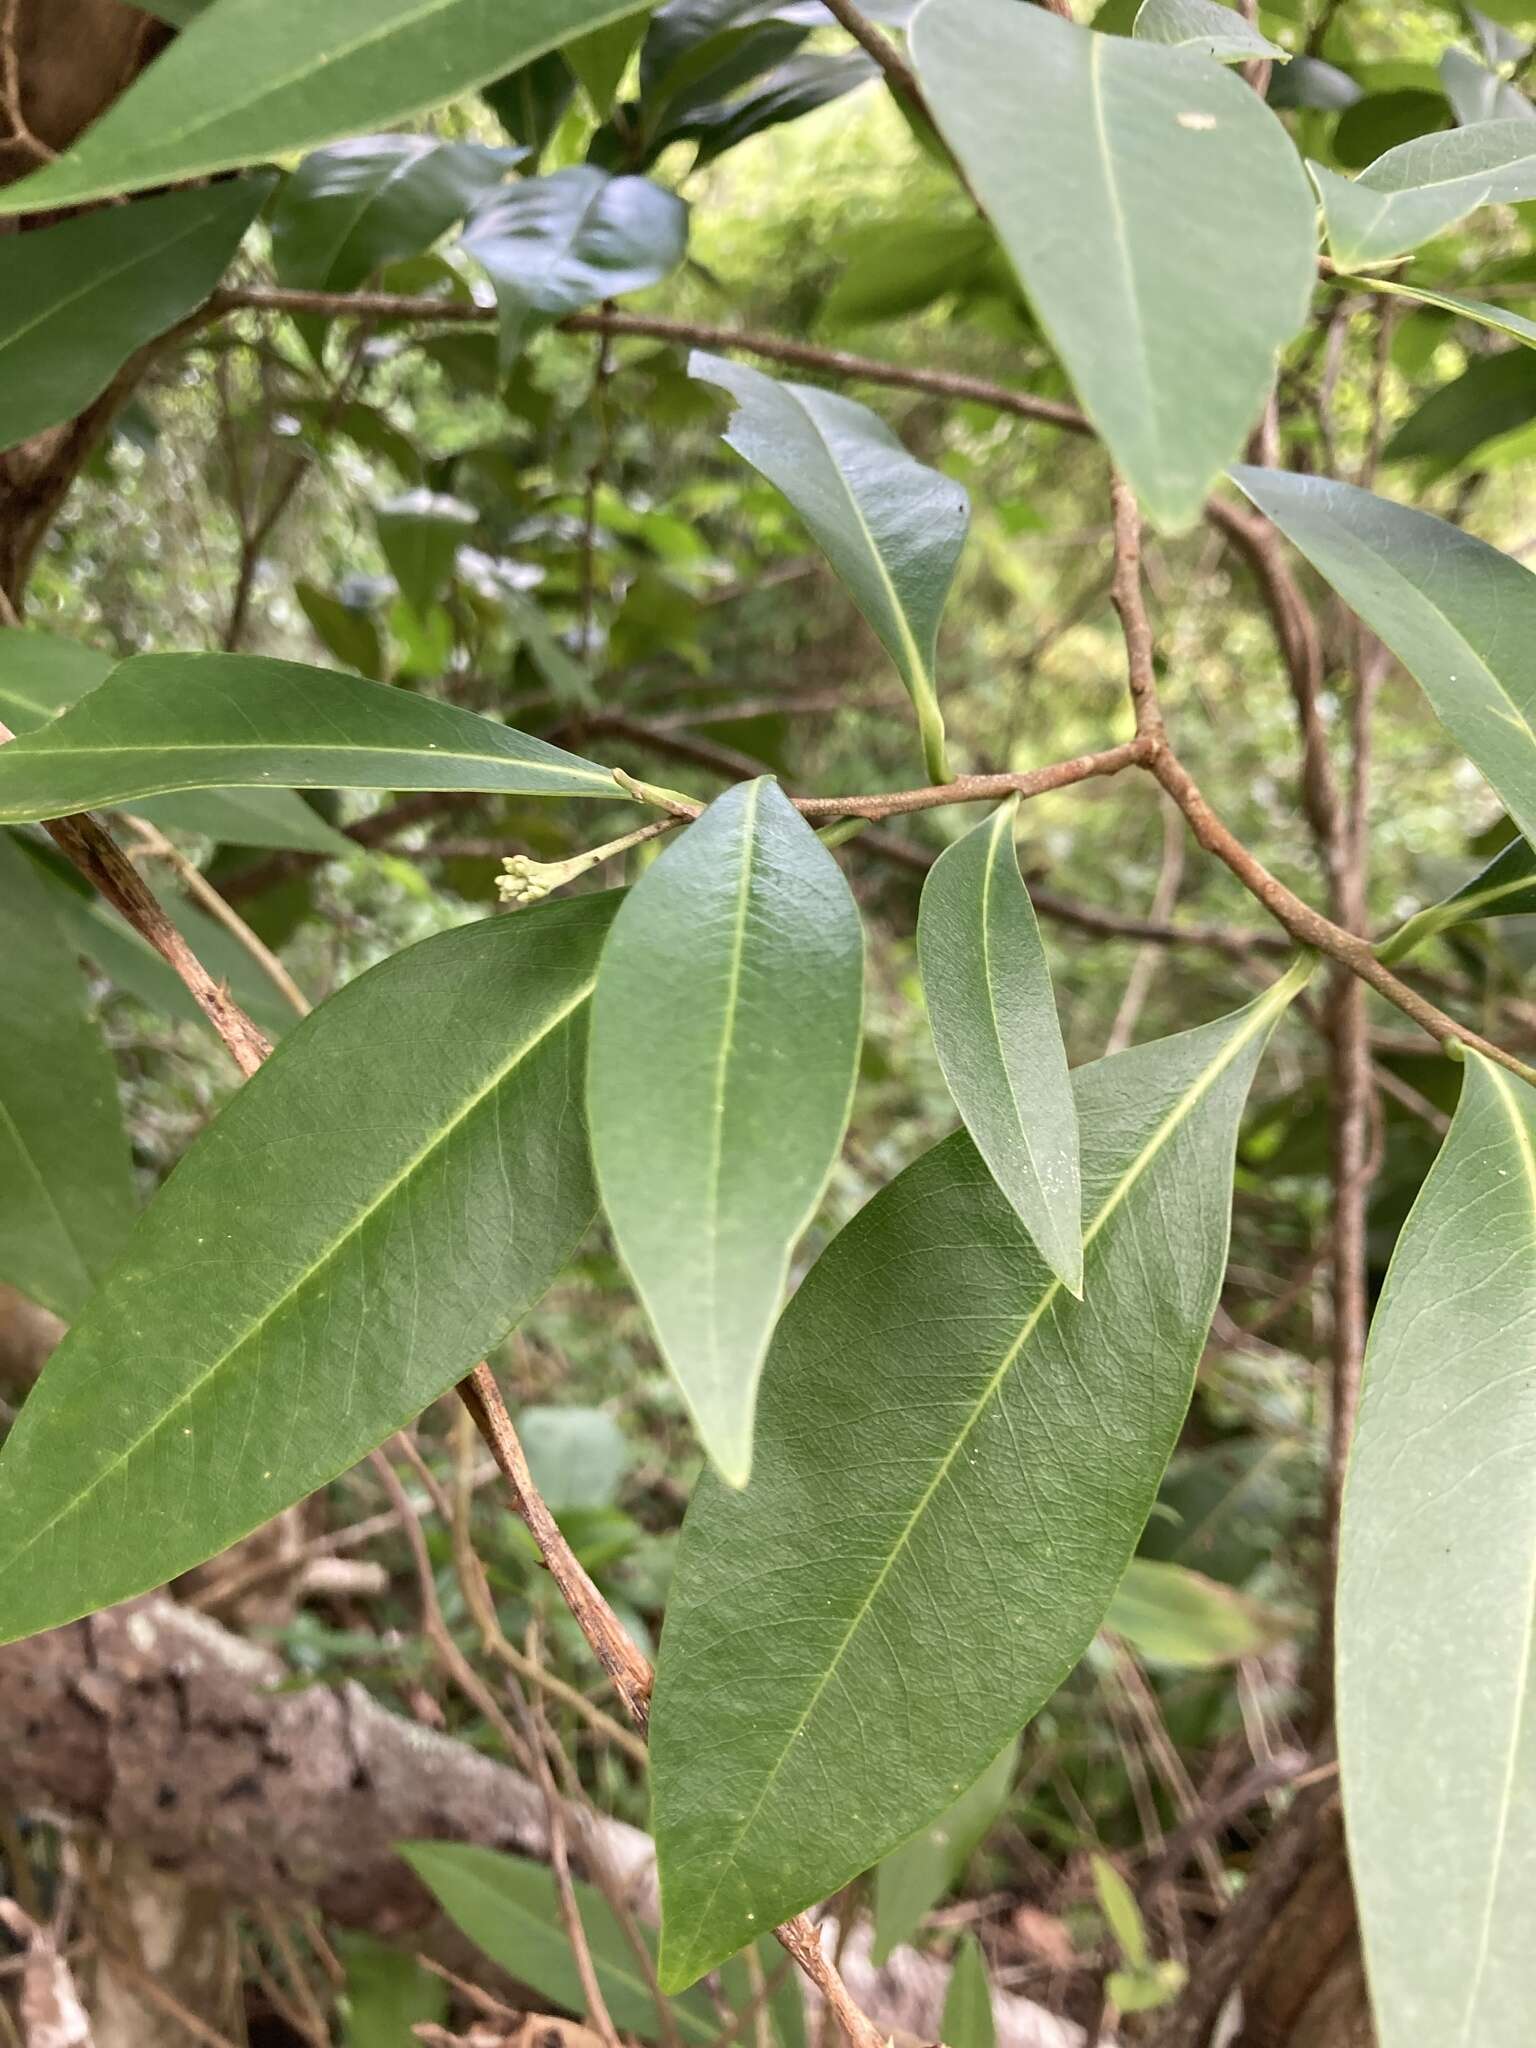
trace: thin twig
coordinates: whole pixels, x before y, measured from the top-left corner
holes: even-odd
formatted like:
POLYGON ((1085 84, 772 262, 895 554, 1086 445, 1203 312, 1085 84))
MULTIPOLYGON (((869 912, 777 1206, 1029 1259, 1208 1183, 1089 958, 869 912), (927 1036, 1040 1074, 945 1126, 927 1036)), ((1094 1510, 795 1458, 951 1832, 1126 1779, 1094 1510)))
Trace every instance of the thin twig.
POLYGON ((168 863, 188 894, 230 933, 300 1018, 309 1015, 311 1006, 282 963, 197 866, 149 821, 132 814, 126 818, 146 853, 168 863))

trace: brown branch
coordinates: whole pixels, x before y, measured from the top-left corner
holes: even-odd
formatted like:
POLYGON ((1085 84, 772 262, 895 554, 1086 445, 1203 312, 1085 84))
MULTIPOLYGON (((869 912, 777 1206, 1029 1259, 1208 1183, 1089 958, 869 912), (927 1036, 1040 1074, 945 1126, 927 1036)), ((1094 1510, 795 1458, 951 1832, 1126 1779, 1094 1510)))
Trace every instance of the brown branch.
MULTIPOLYGON (((507 1480, 516 1512, 527 1526, 571 1613, 641 1733, 648 1729, 652 1670, 580 1563, 534 1485, 520 1443, 493 1374, 483 1363, 457 1389, 483 1438, 507 1480)), ((884 2037, 856 2005, 837 1971, 822 1952, 814 1927, 802 1914, 774 1930, 777 1939, 821 1993, 855 2048, 884 2048, 884 2037)))

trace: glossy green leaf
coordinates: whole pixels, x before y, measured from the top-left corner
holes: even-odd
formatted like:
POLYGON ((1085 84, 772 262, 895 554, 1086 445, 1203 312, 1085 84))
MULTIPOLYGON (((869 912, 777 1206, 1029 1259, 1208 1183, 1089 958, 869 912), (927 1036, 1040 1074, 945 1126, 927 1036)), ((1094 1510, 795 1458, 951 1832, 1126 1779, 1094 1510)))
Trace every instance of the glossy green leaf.
POLYGON ((880 418, 862 405, 825 390, 775 380, 750 367, 696 351, 690 356, 689 374, 725 389, 737 403, 725 440, 786 496, 892 657, 914 702, 929 776, 938 784, 949 779, 935 675, 938 628, 969 522, 969 502, 962 487, 912 458, 880 418))
POLYGON ((1536 854, 1524 839, 1516 837, 1478 873, 1442 901, 1415 914, 1375 950, 1380 961, 1389 965, 1402 959, 1436 934, 1459 924, 1510 915, 1536 915, 1536 854))
POLYGON ((294 586, 294 593, 318 639, 334 657, 373 681, 383 681, 387 674, 388 662, 378 621, 371 611, 351 605, 342 598, 300 579, 294 586))
POLYGON ((697 107, 683 120, 668 128, 667 140, 688 139, 698 144, 694 167, 701 168, 752 137, 816 111, 880 76, 876 65, 861 51, 835 54, 814 51, 797 54, 762 76, 748 91, 730 99, 697 107))
POLYGON ((1214 1669, 1265 1651, 1279 1634, 1277 1619, 1230 1587, 1176 1564, 1133 1557, 1110 1605, 1104 1626, 1124 1638, 1148 1662, 1188 1669, 1214 1669))
POLYGON ((53 902, 23 852, 8 835, 0 834, 0 1279, 66 1319, 78 1313, 132 1225, 135 1204, 128 1148, 118 1104, 116 1074, 90 1013, 80 969, 54 913, 53 902))
POLYGON ((608 798, 623 794, 606 771, 556 747, 451 705, 334 671, 258 657, 210 654, 137 656, 114 669, 107 681, 58 719, 0 749, 0 822, 23 822, 101 806, 122 807, 163 792, 222 785, 467 790, 608 798))
POLYGON ((426 251, 483 196, 503 182, 518 152, 470 143, 446 143, 421 135, 375 135, 351 139, 307 156, 285 183, 271 218, 273 262, 281 283, 305 289, 351 291, 383 266, 426 251))
POLYGON ((1386 152, 1351 181, 1317 164, 1308 165, 1323 203, 1331 256, 1344 269, 1382 262, 1412 250, 1485 203, 1536 198, 1536 131, 1528 120, 1515 117, 1418 137, 1386 152))
POLYGON ((84 411, 136 351, 194 310, 217 284, 273 182, 255 177, 141 201, 131 207, 77 217, 22 235, 0 236, 0 449, 84 411))
MULTIPOLYGON (((462 1932, 512 1977, 565 2009, 584 2015, 586 2004, 569 1942, 560 1917, 554 1878, 546 1866, 472 1845, 422 1841, 401 1845, 400 1851, 462 1932)), ((612 2018, 622 2032, 655 2041, 661 2028, 656 2003, 628 1938, 598 1889, 578 1881, 573 1887, 597 1977, 612 2018)), ((721 2024, 712 2000, 701 1990, 667 2002, 679 2040, 704 2048, 718 2039, 721 2024)), ((750 1994, 741 1964, 724 1973, 727 1993, 744 2002, 750 1994)), ((776 1954, 768 1944, 764 1956, 769 1971, 776 1967, 776 1954)), ((650 1946, 652 1937, 642 1928, 641 1936, 650 1946)))
POLYGON ((483 921, 414 945, 352 982, 295 1029, 183 1157, 49 1364, 0 1454, 0 1641, 30 1634, 157 1585, 229 1544, 349 1466, 456 1382, 544 1291, 575 1250, 595 1207, 578 1103, 589 991, 616 897, 604 894, 483 921))
POLYGON ((1468 462, 1487 441, 1525 426, 1536 414, 1536 353, 1522 347, 1474 357, 1461 374, 1431 393, 1392 433, 1382 453, 1386 461, 1414 460, 1432 463, 1437 472, 1468 462))
POLYGON ((1143 0, 1133 27, 1134 38, 1152 43, 1190 49, 1223 62, 1243 62, 1264 57, 1282 63, 1289 61, 1289 53, 1265 37, 1239 13, 1216 0, 1143 0))
POLYGON ((1076 1114, 1049 970, 1032 905, 1019 872, 1013 839, 1016 799, 940 854, 924 885, 916 934, 924 991, 941 1069, 968 1131, 1050 1268, 1076 1296, 1082 1291, 1082 1208, 1076 1114))
POLYGON ((1238 1014, 1077 1071, 1085 1193, 1085 1299, 1077 1303, 1051 1275, 965 1133, 956 1134, 910 1166, 836 1238, 805 1280, 781 1323, 762 1388, 752 1486, 735 1494, 705 1475, 686 1518, 659 1662, 652 1728, 654 1815, 663 1906, 662 1981, 687 1984, 753 1933, 829 1893, 944 1810, 1054 1690, 1104 1619, 1182 1423, 1225 1264, 1236 1125, 1264 1041, 1309 971, 1303 964, 1238 1014))
POLYGON ((940 2038, 947 2048, 994 2048, 996 2036, 986 1964, 981 1946, 974 1933, 968 1931, 961 1937, 952 1966, 943 2009, 940 2038))
MULTIPOLYGON (((356 852, 355 846, 289 789, 211 789, 149 800, 135 805, 136 813, 165 829, 199 834, 220 843, 272 849, 296 849, 342 856, 356 852)), ((0 630, 0 720, 16 735, 40 729, 101 684, 116 665, 111 657, 76 641, 34 630, 0 630)))
POLYGON ((1192 523, 1221 467, 1239 451, 1274 379, 1276 353, 1305 319, 1315 266, 1315 209, 1299 159, 1278 119, 1241 79, 1199 54, 1091 32, 1016 0, 928 0, 913 24, 913 51, 930 106, 987 210, 1089 416, 1159 527, 1176 530, 1192 523))
POLYGON ((1532 1419, 1531 1329, 1536 1326, 1536 1091, 1469 1052, 1460 1103, 1444 1145, 1398 1240, 1371 1333, 1343 1517, 1337 1631, 1339 1737, 1345 1813, 1380 2048, 1418 2048, 1429 2041, 1509 2048, 1525 2043, 1536 2002, 1536 1947, 1530 1939, 1531 1880, 1536 1868, 1536 1711, 1531 1684, 1536 1505, 1530 1462, 1532 1419))
POLYGON ((1019 1744, 1011 1740, 982 1775, 938 1818, 880 1861, 875 1874, 873 1961, 882 1967, 894 1949, 912 1940, 926 1916, 960 1880, 971 1857, 1004 1810, 1017 1768, 1019 1744))
POLYGON ((729 789, 657 859, 628 896, 605 948, 593 1013, 588 1101, 596 1173, 613 1233, 710 1457, 729 1481, 745 1484, 752 1457, 753 1414, 762 1362, 782 1300, 791 1252, 819 1204, 847 1123, 860 1041, 863 949, 859 914, 838 866, 773 782, 764 778, 729 789))
POLYGON ((646 33, 650 16, 649 7, 571 40, 563 46, 562 54, 583 89, 594 116, 601 121, 609 114, 631 60, 646 33))
POLYGON ((366 128, 381 128, 446 102, 536 57, 577 33, 602 26, 633 9, 630 0, 423 0, 216 0, 61 158, 0 193, 0 213, 34 212, 215 172, 301 151, 366 128))
POLYGON ((688 208, 676 195, 643 177, 613 176, 593 165, 582 163, 536 179, 523 179, 475 210, 462 237, 461 247, 485 269, 497 292, 503 361, 513 361, 536 328, 602 299, 615 298, 658 282, 680 264, 687 248, 688 208))
POLYGON ((1511 557, 1437 518, 1342 483, 1242 466, 1232 476, 1420 682, 1442 722, 1490 783, 1527 839, 1536 830, 1536 576, 1511 557))

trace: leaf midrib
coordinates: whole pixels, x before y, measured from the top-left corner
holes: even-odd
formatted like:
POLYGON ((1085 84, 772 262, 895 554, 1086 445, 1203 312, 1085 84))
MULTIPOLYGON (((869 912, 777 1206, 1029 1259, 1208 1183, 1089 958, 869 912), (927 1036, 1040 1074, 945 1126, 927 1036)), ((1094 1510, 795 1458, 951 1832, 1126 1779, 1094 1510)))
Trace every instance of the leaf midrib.
MULTIPOLYGON (((808 1703, 786 1739, 753 1808, 736 1831, 707 1900, 695 1916, 696 1925, 707 1921, 741 1844, 753 1828, 782 1769, 883 1588, 968 1439, 1057 1296, 1067 1290, 1054 1274, 956 1436, 897 1538, 816 1685, 808 1703)), ((1085 1253, 1163 1146, 1237 1056, 1286 1005, 1311 976, 1313 961, 1304 956, 1254 1004, 1246 1028, 1234 1034, 1174 1105, 1115 1184, 1082 1236, 1085 1253)))
POLYGON ((590 974, 578 991, 501 1063, 486 1082, 431 1137, 268 1306, 258 1314, 157 1418, 45 1521, 29 1532, 25 1541, 8 1555, 6 1566, 14 1565, 61 1522, 77 1513, 88 1500, 180 1412, 331 1263, 395 1195, 503 1084, 508 1077, 589 998, 596 979, 590 974))
POLYGON ((720 1043, 714 1065, 706 1181, 707 1310, 711 1367, 717 1370, 720 1362, 719 1317, 720 1186, 723 1169, 725 1108, 743 966, 746 928, 750 899, 762 783, 755 781, 748 785, 742 829, 741 870, 737 885, 720 1043))
MULTIPOLYGON (((64 727, 48 726, 21 736, 6 760, 61 760, 71 765, 103 761, 110 763, 129 756, 190 754, 217 756, 289 752, 378 756, 392 762, 403 756, 428 756, 435 761, 503 765, 550 774, 573 775, 606 788, 610 778, 573 760, 573 766, 519 754, 514 750, 473 753, 424 743, 391 747, 374 742, 342 742, 320 740, 222 741, 177 741, 80 746, 69 742, 64 727)), ((263 783, 244 786, 261 789, 263 783)))

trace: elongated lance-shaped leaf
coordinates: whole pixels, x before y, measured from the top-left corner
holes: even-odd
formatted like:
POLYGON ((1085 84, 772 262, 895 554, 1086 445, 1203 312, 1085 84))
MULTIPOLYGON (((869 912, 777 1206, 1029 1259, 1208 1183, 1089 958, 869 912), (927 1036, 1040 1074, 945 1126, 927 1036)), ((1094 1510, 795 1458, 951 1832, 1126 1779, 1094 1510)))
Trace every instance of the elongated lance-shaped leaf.
POLYGON ((928 774, 936 784, 949 779, 935 675, 938 628, 969 522, 969 500, 960 485, 913 459, 878 416, 852 400, 812 387, 776 381, 753 369, 697 351, 690 356, 690 375, 723 387, 737 402, 726 442, 785 494, 890 654, 914 701, 928 774))
POLYGON ((969 1859, 1003 1811, 1018 1765, 1018 1741, 1010 1740, 982 1776, 929 1825, 882 1859, 875 1872, 873 1960, 882 1967, 894 1948, 907 1943, 918 1931, 925 1916, 959 1880, 969 1859))
POLYGON ((1237 466, 1234 479, 1418 680, 1443 724, 1493 787, 1525 837, 1536 838, 1536 576, 1516 560, 1442 520, 1346 484, 1279 471, 1237 466))
POLYGON ((1382 277, 1371 276, 1370 286, 1373 291, 1380 291, 1457 314, 1521 342, 1524 346, 1536 348, 1536 322, 1500 306, 1382 277))
POLYGON ((603 894, 478 923, 414 945, 348 985, 286 1038, 179 1163, 49 1365, 0 1454, 0 1641, 27 1635, 152 1587, 221 1549, 353 1463, 459 1379, 543 1292, 573 1252, 595 1209, 579 1103, 588 998, 615 897, 603 894))
POLYGON ((1330 250, 1335 262, 1344 270, 1386 261, 1412 250, 1487 202, 1516 202, 1536 197, 1536 126, 1527 118, 1509 118, 1416 137, 1386 152, 1352 180, 1313 162, 1308 165, 1322 202, 1330 250))
POLYGON ((503 361, 513 361, 536 328, 600 299, 615 298, 657 282, 676 268, 686 254, 689 214, 685 202, 643 176, 615 176, 594 165, 580 163, 541 178, 521 180, 476 208, 462 237, 461 247, 484 267, 497 291, 503 361))
POLYGON ((710 1456, 728 1480, 742 1486, 749 1474, 757 1380, 783 1294, 791 1251, 819 1204, 847 1123, 860 1041, 863 949, 859 916, 841 871, 775 784, 766 777, 728 790, 662 854, 627 898, 605 947, 593 1012, 588 1100, 596 1174, 613 1232, 710 1456))
POLYGON ((1301 964, 1243 1012, 1100 1062, 1075 1075, 1085 1189, 1085 1299, 1077 1303, 1051 1274, 964 1132, 933 1148, 868 1205, 816 1264, 782 1320, 763 1384, 752 1486, 735 1495, 705 1475, 686 1519, 660 1654, 652 1729, 654 1816, 663 1906, 662 1982, 686 1984, 752 1935, 838 1887, 943 1811, 1055 1689, 1099 1627, 1144 1522, 1185 1413, 1225 1263, 1236 1130, 1254 1068, 1273 1024, 1308 976, 1301 964))
MULTIPOLYGON (((290 789, 213 789, 148 799, 135 805, 139 815, 164 828, 200 834, 223 844, 301 850, 344 856, 356 853, 356 844, 328 824, 290 789)), ((0 630, 0 720, 16 735, 47 724, 102 683, 116 665, 111 656, 68 638, 29 629, 0 630)))
POLYGON ((1338 1618, 1338 1707, 1343 1799, 1380 2048, 1419 2048, 1430 2041, 1474 2048, 1524 2048, 1536 2004, 1536 1946, 1531 1939, 1531 1895, 1536 1876, 1536 1692, 1531 1683, 1536 1574, 1536 1402, 1536 1090, 1469 1052, 1461 1100, 1442 1150, 1401 1233, 1372 1328, 1342 1525, 1338 1618))
MULTIPOLYGON (((586 1998, 561 1916, 554 1878, 547 1866, 473 1845, 420 1840, 399 1850, 454 1922, 484 1954, 553 2003, 585 2016, 586 1998)), ((599 1890, 577 1880, 573 1888, 599 1986, 615 2023, 625 2032, 650 2041, 662 2037, 668 2019, 684 2048, 705 2048, 719 2039, 720 2021, 717 2007, 703 1988, 664 2002, 664 2020, 628 1934, 599 1890)), ((769 2007, 782 2048, 796 2048, 804 2034, 792 2017, 799 2000, 798 1981, 789 1979, 789 1999, 771 1998, 769 2007), (787 2007, 791 2024, 781 2024, 787 2007)), ((735 2006, 745 2003, 753 1989, 743 1960, 737 1960, 722 1975, 722 1989, 735 2006)), ((768 1938, 762 1958, 771 1977, 780 1959, 768 1938)), ((640 1938, 653 1950, 655 1937, 642 1928, 640 1938)))
POLYGON ((193 311, 213 289, 275 181, 256 177, 148 199, 131 207, 73 218, 32 233, 0 238, 0 449, 83 412, 137 350, 193 311))
POLYGON ((617 19, 633 7, 633 0, 396 0, 219 0, 204 10, 62 158, 0 192, 0 213, 26 213, 192 178, 304 150, 362 130, 387 127, 516 69, 570 37, 617 19))
POLYGON ((125 805, 157 793, 214 786, 361 787, 615 797, 623 795, 606 770, 548 743, 451 705, 335 671, 258 657, 189 654, 135 656, 61 717, 0 749, 0 823, 37 821, 88 808, 125 805))
POLYGON ((953 1963, 945 1999, 939 2038, 950 2048, 994 2048, 996 2036, 985 1957, 975 1933, 967 1931, 962 1938, 953 1963))
POLYGON ((1289 53, 1265 37, 1235 9, 1215 0, 1144 0, 1135 17, 1132 33, 1136 39, 1169 46, 1192 49, 1223 62, 1243 62, 1260 57, 1283 63, 1289 62, 1289 53))
POLYGON ((0 1279, 65 1318, 75 1316, 127 1234, 135 1208, 129 1153, 118 1104, 116 1075, 88 1009, 84 979, 57 919, 48 892, 18 844, 0 832, 0 1279))
POLYGON ((1277 117, 1238 77, 1196 52, 1091 31, 1014 0, 927 0, 912 25, 912 48, 928 104, 985 207, 1085 408, 1157 525, 1175 531, 1192 523, 1220 469, 1239 452, 1273 382, 1276 353, 1303 324, 1315 273, 1315 206, 1302 165, 1277 117))
POLYGON ((1078 1296, 1082 1290, 1082 1220, 1076 1113, 1049 971, 1034 912, 1020 874, 1013 844, 1016 798, 940 855, 924 885, 916 935, 924 990, 941 1068, 968 1132, 1053 1272, 1078 1296))
POLYGON ((1388 965, 1402 959, 1437 933, 1461 924, 1512 915, 1536 914, 1536 853, 1523 838, 1515 838, 1480 871, 1442 901, 1415 914, 1376 949, 1379 960, 1388 965))

